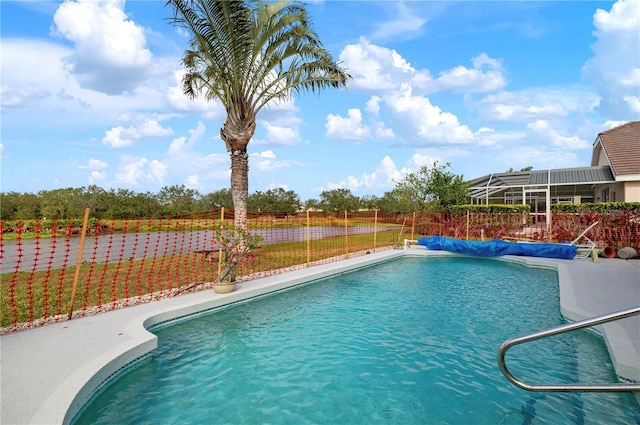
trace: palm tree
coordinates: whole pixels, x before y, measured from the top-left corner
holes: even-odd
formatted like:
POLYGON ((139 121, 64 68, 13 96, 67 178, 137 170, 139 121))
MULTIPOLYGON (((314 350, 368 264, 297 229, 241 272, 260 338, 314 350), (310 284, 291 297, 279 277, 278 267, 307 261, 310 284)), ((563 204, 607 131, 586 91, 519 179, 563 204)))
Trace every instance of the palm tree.
POLYGON ((235 225, 245 227, 248 195, 248 161, 247 146, 255 131, 257 113, 268 104, 286 99, 303 90, 316 91, 330 86, 336 88, 345 87, 350 76, 323 47, 313 28, 304 5, 300 2, 253 0, 168 0, 167 5, 173 6, 172 24, 190 32, 189 49, 185 51, 182 61, 186 71, 182 81, 183 92, 192 100, 202 94, 206 100, 219 99, 226 109, 227 118, 219 133, 231 157, 231 188, 234 206, 235 225))

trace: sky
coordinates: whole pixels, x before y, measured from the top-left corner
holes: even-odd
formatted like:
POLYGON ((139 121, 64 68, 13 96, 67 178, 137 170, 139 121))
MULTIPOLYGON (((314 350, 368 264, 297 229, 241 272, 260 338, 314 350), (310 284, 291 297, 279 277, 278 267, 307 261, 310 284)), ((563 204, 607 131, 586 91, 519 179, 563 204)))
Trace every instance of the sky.
MULTIPOLYGON (((640 118, 640 0, 598 1, 343 1, 325 0, 306 3, 315 29, 326 50, 353 76, 346 88, 300 93, 297 98, 259 111, 256 132, 247 149, 250 155, 249 193, 280 188, 296 192, 302 200, 318 199, 323 191, 344 188, 357 196, 382 196, 407 174, 436 161, 468 179, 530 166, 536 169, 590 166, 592 147, 598 133, 640 118)), ((219 101, 188 100, 181 92, 181 57, 188 44, 188 35, 169 24, 171 10, 164 1, 96 0, 52 1, 0 1, 1 26, 1 82, 0 191, 34 193, 45 190, 96 185, 104 188, 156 193, 165 186, 182 185, 204 194, 230 187, 230 158, 218 134, 227 116, 219 101)))

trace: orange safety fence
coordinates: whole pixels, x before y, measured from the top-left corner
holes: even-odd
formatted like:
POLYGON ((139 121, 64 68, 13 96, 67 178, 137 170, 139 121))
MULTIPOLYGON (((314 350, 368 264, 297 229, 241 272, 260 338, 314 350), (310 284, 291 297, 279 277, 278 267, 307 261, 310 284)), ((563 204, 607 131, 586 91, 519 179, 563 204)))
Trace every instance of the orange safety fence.
MULTIPOLYGON (((213 241, 213 230, 220 220, 233 223, 233 213, 218 210, 182 216, 133 219, 92 219, 84 223, 79 220, 45 220, 0 222, 0 230, 3 236, 0 242, 0 281, 1 333, 9 333, 75 317, 80 317, 147 302, 209 287, 217 272, 217 253, 213 241), (87 234, 82 238, 83 223, 87 234)), ((506 239, 557 242, 572 241, 593 222, 599 222, 585 235, 601 248, 630 246, 640 251, 640 218, 637 213, 593 214, 554 213, 548 226, 544 215, 468 213, 389 214, 372 211, 355 213, 249 214, 247 224, 249 232, 260 235, 263 241, 234 268, 239 280, 246 281, 304 267, 337 261, 369 252, 403 246, 403 240, 435 235, 474 240, 506 239)))

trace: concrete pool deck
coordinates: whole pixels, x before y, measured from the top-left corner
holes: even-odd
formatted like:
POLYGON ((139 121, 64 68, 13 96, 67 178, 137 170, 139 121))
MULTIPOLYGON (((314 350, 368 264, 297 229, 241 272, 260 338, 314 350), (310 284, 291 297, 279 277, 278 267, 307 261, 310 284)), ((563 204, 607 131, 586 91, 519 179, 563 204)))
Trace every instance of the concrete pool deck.
MULTIPOLYGON (((412 247, 404 250, 387 250, 338 262, 298 270, 274 276, 244 282, 231 294, 219 295, 210 290, 187 294, 87 317, 57 323, 0 337, 1 368, 0 373, 0 421, 3 425, 14 424, 68 424, 98 387, 124 367, 151 352, 157 345, 156 337, 147 329, 157 324, 290 287, 306 282, 406 255, 445 256, 458 255, 440 251, 429 251, 422 247, 412 247)), ((498 259, 534 266, 558 269, 560 285, 561 312, 571 322, 640 305, 640 260, 602 259, 596 263, 589 259, 553 260, 543 258, 506 256, 498 259)), ((621 378, 640 382, 640 315, 596 327, 604 337, 616 371, 621 378)))

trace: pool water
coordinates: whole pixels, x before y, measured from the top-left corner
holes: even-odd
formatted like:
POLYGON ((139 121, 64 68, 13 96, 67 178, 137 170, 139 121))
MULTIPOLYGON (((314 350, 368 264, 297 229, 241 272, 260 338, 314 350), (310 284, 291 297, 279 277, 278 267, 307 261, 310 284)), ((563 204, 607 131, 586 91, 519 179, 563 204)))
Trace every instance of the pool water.
MULTIPOLYGON (((633 397, 624 393, 531 393, 515 387, 504 378, 497 364, 497 348, 508 338, 561 324, 557 272, 488 259, 404 257, 201 315, 155 329, 159 339, 159 348, 135 369, 121 375, 94 397, 76 419, 74 424, 551 424, 625 424, 640 423, 640 411, 633 397)), ((615 382, 615 375, 603 340, 592 332, 582 330, 514 347, 508 352, 507 363, 515 375, 530 383, 592 383, 615 382)))

